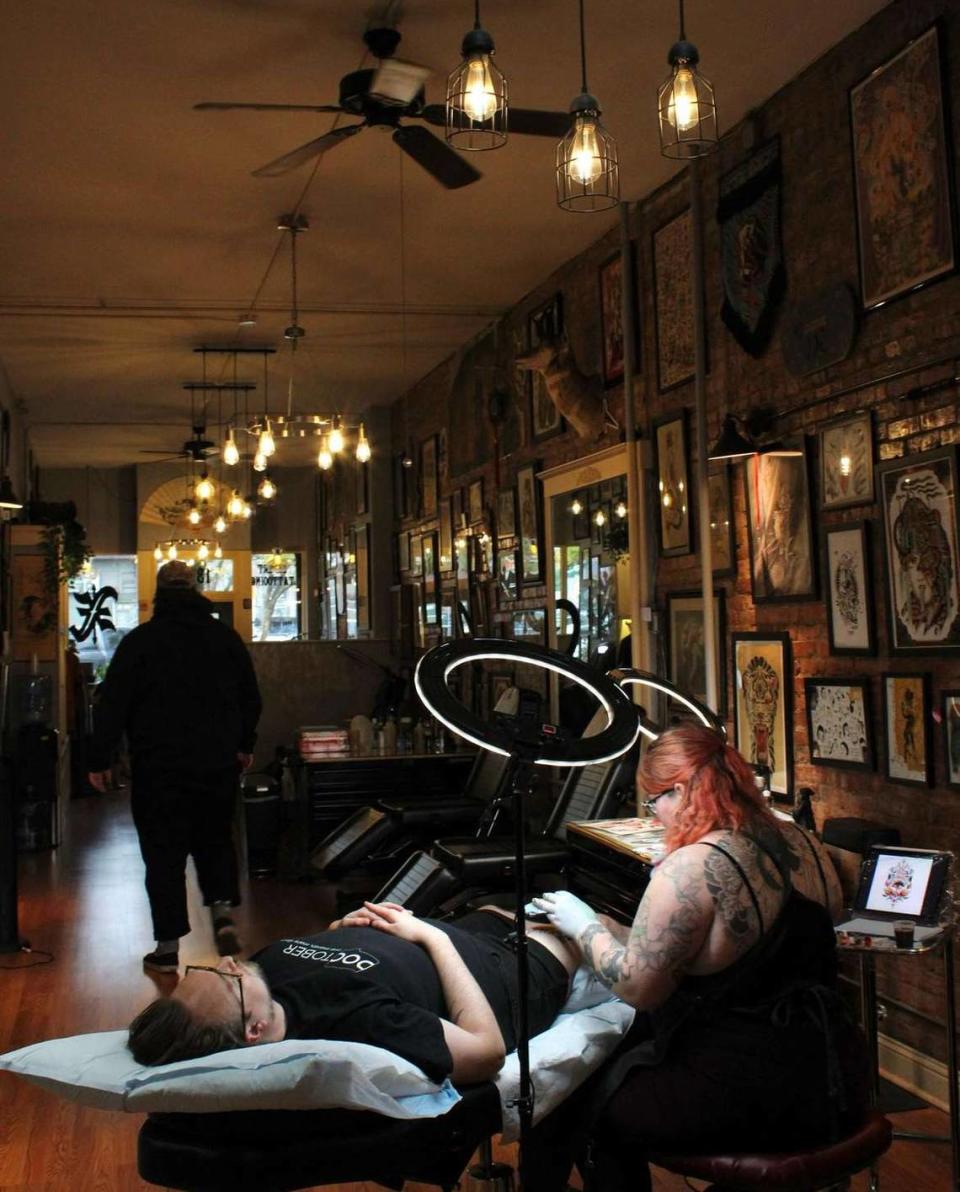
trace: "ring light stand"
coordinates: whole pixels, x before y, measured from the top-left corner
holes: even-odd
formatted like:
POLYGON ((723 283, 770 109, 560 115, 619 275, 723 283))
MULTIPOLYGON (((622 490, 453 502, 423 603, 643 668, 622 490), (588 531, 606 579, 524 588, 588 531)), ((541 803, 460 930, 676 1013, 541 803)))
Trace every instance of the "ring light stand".
POLYGON ((508 757, 507 774, 513 799, 516 856, 515 917, 519 1021, 517 1025, 517 1047, 519 1066, 519 1094, 516 1102, 520 1127, 520 1168, 522 1188, 524 1150, 533 1115, 533 1101, 529 1067, 529 1049, 527 940, 525 922, 526 890, 524 826, 521 803, 531 789, 536 766, 581 767, 612 760, 630 749, 641 732, 636 709, 620 686, 579 661, 551 649, 512 641, 479 638, 445 643, 428 651, 418 662, 415 673, 416 691, 429 712, 452 731, 482 749, 508 757), (501 718, 491 724, 465 707, 449 691, 448 678, 459 666, 481 660, 498 660, 537 666, 571 680, 591 693, 606 713, 607 725, 595 736, 570 740, 556 725, 501 718))

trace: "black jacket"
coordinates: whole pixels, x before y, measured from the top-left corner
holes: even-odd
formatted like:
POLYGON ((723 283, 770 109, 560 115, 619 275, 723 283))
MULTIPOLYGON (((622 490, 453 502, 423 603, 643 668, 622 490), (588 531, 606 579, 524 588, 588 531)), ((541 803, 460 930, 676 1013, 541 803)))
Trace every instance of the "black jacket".
POLYGON ((236 762, 238 752, 252 753, 262 704, 249 652, 237 632, 212 617, 213 604, 195 591, 168 589, 157 592, 153 618, 125 635, 114 655, 96 701, 89 767, 93 772, 106 770, 123 733, 127 733, 134 769, 151 768, 199 772, 225 768, 236 762))

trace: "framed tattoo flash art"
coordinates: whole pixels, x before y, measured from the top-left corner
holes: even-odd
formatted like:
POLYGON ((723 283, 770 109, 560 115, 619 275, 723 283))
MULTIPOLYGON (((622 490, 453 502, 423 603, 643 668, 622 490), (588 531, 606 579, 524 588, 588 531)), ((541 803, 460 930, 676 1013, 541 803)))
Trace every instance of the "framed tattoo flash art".
MULTIPOLYGON (((703 599, 701 591, 667 593, 668 649, 668 670, 670 681, 684 693, 706 703, 706 681, 704 639, 703 599)), ((726 702, 724 591, 715 588, 713 605, 719 703, 718 711, 723 714, 726 702)))
POLYGON ((691 512, 690 508, 686 416, 686 411, 681 411, 679 415, 657 420, 654 425, 654 436, 657 462, 659 509, 658 523, 660 532, 661 554, 666 557, 691 553, 691 512))
POLYGON ((957 448, 951 446, 878 464, 877 483, 883 519, 891 654, 906 655, 960 650, 960 536, 957 531, 960 520, 957 448))
POLYGON ((723 464, 708 473, 712 566, 713 576, 718 578, 735 574, 736 566, 736 555, 731 490, 731 469, 729 464, 723 464))
MULTIPOLYGON (((623 289, 622 256, 619 251, 600 266, 599 275, 603 381, 607 389, 623 381, 625 367, 625 339, 623 323, 623 289)), ((631 313, 634 332, 634 367, 637 363, 636 354, 639 337, 636 333, 636 306, 631 313)), ((635 246, 631 242, 629 257, 633 269, 635 246)))
POLYGON ((745 460, 744 469, 752 592, 755 603, 796 600, 816 597, 816 572, 805 443, 801 442, 798 455, 756 455, 745 460))
POLYGON ((824 532, 824 571, 827 621, 831 653, 868 656, 875 653, 874 599, 871 589, 869 554, 869 525, 865 520, 828 526, 824 532))
POLYGON ((908 674, 883 673, 882 677, 885 733, 886 741, 886 775, 891 781, 918 786, 929 786, 931 777, 931 757, 929 733, 929 675, 920 673, 908 674))
POLYGON ((872 770, 874 765, 869 704, 869 686, 867 678, 816 678, 805 679, 808 737, 811 762, 815 764, 862 770, 872 770))
POLYGON ((662 392, 691 379, 695 371, 694 296, 694 272, 692 260, 692 216, 689 208, 653 233, 654 292, 658 386, 662 392))
POLYGON ((483 521, 484 512, 483 485, 483 479, 481 478, 470 483, 468 490, 468 522, 472 525, 476 525, 483 521))
POLYGON ((849 91, 862 303, 869 310, 949 273, 955 268, 952 190, 941 71, 943 61, 938 27, 934 25, 873 71, 849 91))
MULTIPOLYGON (((531 369, 528 373, 528 390, 530 402, 530 422, 533 441, 543 440, 565 430, 563 418, 550 397, 542 373, 531 369)), ((528 318, 528 347, 532 350, 545 341, 559 341, 564 334, 563 295, 558 292, 552 299, 533 312, 528 318)))
POLYGON ((820 470, 820 509, 833 509, 874 503, 874 461, 872 411, 861 411, 825 424, 819 432, 820 470))
POLYGON ((772 793, 792 799, 792 692, 793 678, 790 642, 788 633, 733 633, 734 709, 735 745, 750 763, 769 767, 772 793))
POLYGON ((516 509, 515 492, 513 488, 500 489, 497 495, 497 521, 496 532, 499 540, 512 538, 516 536, 516 509))
POLYGON ((539 483, 536 476, 537 464, 529 463, 517 471, 517 514, 520 557, 520 580, 521 584, 542 583, 544 579, 542 535, 542 522, 539 483))
POLYGON ((945 690, 941 693, 942 701, 941 712, 945 766, 946 772, 945 777, 946 785, 960 790, 960 690, 945 690))
POLYGON ((518 596, 518 582, 517 553, 513 548, 497 551, 497 570, 499 590, 502 597, 509 600, 515 600, 518 596))
POLYGON ((397 545, 398 567, 400 572, 409 572, 410 568, 410 535, 408 531, 400 531, 397 536, 397 545))

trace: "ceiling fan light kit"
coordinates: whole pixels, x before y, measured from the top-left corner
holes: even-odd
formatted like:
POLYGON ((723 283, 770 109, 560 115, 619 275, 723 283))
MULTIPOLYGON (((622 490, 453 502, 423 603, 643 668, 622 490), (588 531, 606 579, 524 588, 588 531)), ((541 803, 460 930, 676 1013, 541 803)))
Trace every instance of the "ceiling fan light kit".
POLYGON ((505 77, 492 60, 495 50, 493 38, 480 24, 479 0, 475 0, 475 27, 465 35, 461 47, 462 61, 448 77, 446 96, 446 141, 460 151, 484 151, 498 148, 506 143, 508 134, 508 89, 505 77))
POLYGON ((658 104, 661 152, 665 157, 684 159, 703 157, 713 152, 719 145, 716 104, 713 87, 698 71, 699 54, 696 46, 685 38, 683 0, 679 0, 680 39, 671 46, 667 56, 672 72, 658 90, 658 104))
POLYGON ((620 200, 618 152, 616 142, 606 131, 600 121, 601 109, 598 101, 589 91, 587 83, 585 36, 584 0, 579 0, 579 11, 582 91, 570 104, 570 127, 558 145, 556 153, 556 187, 557 203, 562 209, 576 213, 590 213, 605 210, 618 205, 620 200))

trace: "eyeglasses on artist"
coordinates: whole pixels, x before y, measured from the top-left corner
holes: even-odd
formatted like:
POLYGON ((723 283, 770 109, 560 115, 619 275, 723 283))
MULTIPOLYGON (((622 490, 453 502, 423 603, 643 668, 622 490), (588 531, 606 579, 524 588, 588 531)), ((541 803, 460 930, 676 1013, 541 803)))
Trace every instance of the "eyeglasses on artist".
POLYGON ((650 798, 641 801, 641 806, 647 810, 650 814, 655 814, 657 801, 662 798, 677 793, 673 786, 658 793, 650 798))
POLYGON ((217 967, 208 965, 187 965, 184 971, 185 975, 193 971, 214 973, 219 976, 235 981, 237 985, 240 1010, 240 1018, 241 1038, 245 1038, 246 1028, 246 1017, 242 978, 241 974, 226 971, 217 967))

